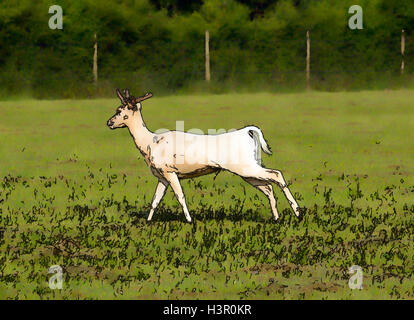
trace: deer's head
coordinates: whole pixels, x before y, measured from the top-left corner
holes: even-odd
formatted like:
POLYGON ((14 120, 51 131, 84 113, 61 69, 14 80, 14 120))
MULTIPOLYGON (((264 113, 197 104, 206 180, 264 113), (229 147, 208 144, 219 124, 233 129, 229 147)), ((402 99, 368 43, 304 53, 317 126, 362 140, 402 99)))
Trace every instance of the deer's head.
POLYGON ((152 93, 148 93, 143 96, 136 98, 130 94, 128 89, 123 90, 124 94, 121 93, 119 89, 116 89, 116 93, 122 104, 122 105, 117 108, 115 115, 108 120, 107 124, 110 129, 122 128, 127 126, 130 119, 132 119, 136 112, 141 112, 141 101, 145 100, 152 97, 152 93))

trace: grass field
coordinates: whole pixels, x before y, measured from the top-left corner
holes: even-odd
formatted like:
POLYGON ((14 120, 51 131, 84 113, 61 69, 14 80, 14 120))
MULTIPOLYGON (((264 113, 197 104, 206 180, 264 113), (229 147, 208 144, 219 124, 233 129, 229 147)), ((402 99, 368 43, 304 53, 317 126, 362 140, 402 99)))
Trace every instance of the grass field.
POLYGON ((305 217, 300 223, 295 217, 281 191, 275 187, 281 219, 275 224, 266 197, 237 177, 225 172, 182 182, 193 224, 186 223, 180 207, 170 188, 150 224, 145 221, 157 181, 150 173, 126 129, 110 131, 105 124, 120 103, 115 99, 38 101, 32 100, 0 101, 0 299, 113 299, 384 299, 414 299, 414 135, 414 91, 386 91, 381 92, 270 94, 244 94, 155 97, 143 104, 143 116, 150 130, 162 128, 175 129, 175 120, 185 120, 185 129, 237 128, 252 124, 260 127, 273 151, 273 156, 263 155, 264 166, 282 170, 298 202, 305 209, 305 217), (59 264, 63 269, 63 290, 51 290, 48 286, 48 267, 59 264), (350 290, 348 269, 353 265, 359 265, 363 271, 363 289, 350 290))

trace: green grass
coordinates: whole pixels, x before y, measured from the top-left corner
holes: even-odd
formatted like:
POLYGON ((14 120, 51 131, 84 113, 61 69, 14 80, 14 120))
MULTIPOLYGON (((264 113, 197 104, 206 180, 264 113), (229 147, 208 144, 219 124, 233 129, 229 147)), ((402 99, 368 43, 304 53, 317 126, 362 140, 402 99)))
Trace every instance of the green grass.
POLYGON ((244 94, 156 97, 143 103, 143 117, 151 130, 162 128, 175 129, 175 120, 185 120, 185 129, 231 129, 253 124, 261 128, 273 152, 272 156, 263 155, 264 166, 282 171, 299 203, 307 213, 301 223, 295 218, 280 190, 275 187, 281 219, 275 224, 266 197, 237 177, 225 172, 182 182, 194 224, 187 224, 170 188, 150 224, 145 220, 157 181, 150 173, 126 129, 111 131, 105 125, 119 104, 117 100, 66 100, 46 101, 24 100, 0 102, 0 298, 37 299, 85 298, 182 299, 351 299, 414 298, 414 217, 414 140, 411 135, 414 124, 414 91, 386 91, 381 92, 273 94, 244 94), (55 263, 64 269, 63 290, 50 290, 48 268, 55 263), (364 273, 363 290, 350 290, 348 269, 353 265, 361 266, 364 273))

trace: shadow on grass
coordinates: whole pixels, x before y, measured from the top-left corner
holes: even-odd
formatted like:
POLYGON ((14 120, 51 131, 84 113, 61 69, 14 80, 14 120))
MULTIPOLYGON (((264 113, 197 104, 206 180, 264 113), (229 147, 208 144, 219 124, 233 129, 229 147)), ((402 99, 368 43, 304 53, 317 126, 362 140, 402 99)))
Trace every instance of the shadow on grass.
MULTIPOLYGON (((209 207, 194 211, 190 211, 190 215, 193 221, 205 222, 210 221, 252 222, 265 223, 274 223, 283 225, 286 224, 299 223, 301 222, 290 209, 286 208, 279 213, 279 219, 275 221, 271 212, 263 212, 250 209, 237 212, 222 207, 218 208, 209 207)), ((177 221, 187 223, 183 212, 181 208, 173 208, 161 205, 156 210, 151 221, 152 222, 164 222, 177 221)), ((137 210, 128 211, 129 216, 134 219, 133 222, 141 222, 147 219, 150 209, 141 208, 137 210)), ((302 211, 306 213, 306 208, 302 211)))

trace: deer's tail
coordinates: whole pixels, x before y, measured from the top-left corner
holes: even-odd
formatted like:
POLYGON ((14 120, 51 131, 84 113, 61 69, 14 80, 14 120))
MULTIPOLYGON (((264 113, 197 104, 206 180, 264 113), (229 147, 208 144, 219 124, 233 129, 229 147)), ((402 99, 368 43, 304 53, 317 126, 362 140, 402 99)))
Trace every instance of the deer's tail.
POLYGON ((264 138, 262 131, 257 127, 253 126, 250 126, 246 128, 248 130, 249 134, 254 134, 254 136, 256 136, 260 143, 260 145, 263 151, 267 154, 271 155, 272 153, 265 139, 264 138))

